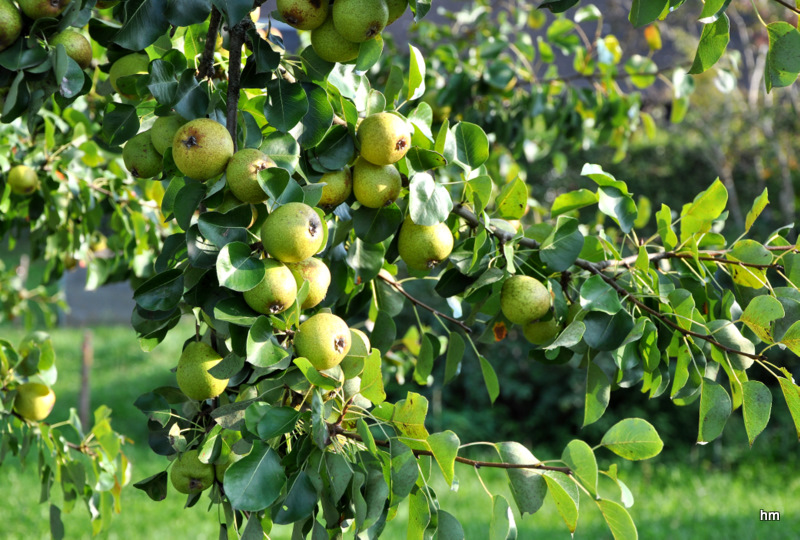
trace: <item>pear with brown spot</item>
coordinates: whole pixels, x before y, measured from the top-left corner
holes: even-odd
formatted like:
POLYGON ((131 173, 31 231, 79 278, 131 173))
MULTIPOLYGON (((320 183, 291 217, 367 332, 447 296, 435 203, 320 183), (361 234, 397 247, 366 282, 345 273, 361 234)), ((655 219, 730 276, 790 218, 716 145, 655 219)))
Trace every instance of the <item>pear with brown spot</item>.
POLYGON ((211 119, 199 118, 186 123, 177 131, 173 140, 173 157, 175 164, 184 175, 199 181, 204 181, 221 175, 234 153, 234 144, 230 134, 225 126, 211 119))

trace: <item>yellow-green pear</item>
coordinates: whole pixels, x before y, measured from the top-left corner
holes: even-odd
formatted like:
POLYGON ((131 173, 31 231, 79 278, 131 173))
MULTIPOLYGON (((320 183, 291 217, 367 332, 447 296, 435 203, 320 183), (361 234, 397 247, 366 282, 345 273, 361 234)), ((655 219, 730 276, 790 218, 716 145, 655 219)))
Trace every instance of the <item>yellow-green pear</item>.
POLYGON ((13 408, 21 416, 25 419, 31 421, 41 421, 48 417, 52 410, 56 400, 56 396, 52 389, 41 383, 29 382, 18 386, 13 408))
POLYGON ((19 0, 20 7, 23 13, 32 19, 37 19, 45 17, 50 17, 55 18, 63 12, 69 4, 71 0, 19 0))
POLYGON ((425 271, 430 270, 447 258, 453 250, 454 240, 452 233, 445 223, 441 223, 431 226, 416 225, 408 215, 401 227, 398 240, 398 247, 399 255, 409 268, 425 271))
POLYGON ((255 204, 266 201, 268 196, 261 187, 258 181, 259 172, 277 165, 269 157, 258 149, 247 148, 237 151, 231 158, 226 169, 227 185, 236 197, 244 202, 255 204))
POLYGON ((152 178, 161 173, 163 166, 163 160, 161 155, 154 146, 151 139, 151 131, 148 130, 137 135, 127 141, 123 149, 123 160, 126 167, 132 175, 137 178, 152 178))
POLYGON ((124 97, 131 99, 136 98, 136 84, 132 76, 144 74, 148 73, 149 63, 149 58, 147 54, 133 53, 120 58, 113 63, 109 71, 109 81, 114 90, 124 97))
POLYGON ((363 331, 351 328, 350 330, 351 336, 351 346, 349 352, 342 361, 340 365, 345 376, 348 380, 358 376, 363 371, 364 363, 364 358, 370 354, 371 346, 369 339, 363 331))
POLYGON ((300 262, 312 256, 320 250, 324 234, 322 220, 313 208, 303 203, 291 202, 276 209, 267 217, 262 226, 261 233, 261 240, 265 251, 273 257, 283 262, 300 262))
POLYGON ((195 400, 201 401, 219 396, 227 387, 228 379, 217 379, 208 371, 222 361, 223 357, 210 346, 202 342, 195 341, 188 344, 182 353, 178 362, 176 375, 179 388, 188 397, 195 400))
POLYGON ((325 0, 277 0, 276 6, 278 11, 285 22, 296 29, 305 30, 312 30, 322 25, 328 16, 329 8, 329 2, 325 0))
POLYGON ((395 163, 406 155, 411 145, 411 135, 409 127, 406 121, 394 114, 385 112, 371 114, 363 120, 358 127, 357 136, 361 147, 360 152, 361 157, 376 165, 387 165, 395 163))
POLYGON ((408 0, 386 0, 387 5, 389 14, 387 22, 387 26, 391 24, 401 17, 405 12, 409 4, 408 0))
POLYGON ((188 122, 184 118, 176 114, 158 117, 153 124, 150 131, 152 143, 158 153, 163 156, 166 149, 172 147, 175 135, 180 128, 188 122))
POLYGON ((261 282, 254 288, 244 292, 244 299, 249 306, 256 311, 263 314, 277 314, 283 312, 294 304, 297 296, 297 286, 295 278, 289 268, 279 261, 272 259, 267 259, 263 261, 265 268, 265 275, 261 282))
POLYGON ((14 4, 9 0, 0 0, 0 51, 5 49, 15 42, 21 33, 22 25, 22 20, 20 12, 14 4))
POLYGON ((340 364, 351 348, 351 337, 350 330, 345 321, 335 315, 327 313, 318 313, 301 324, 294 338, 294 346, 298 356, 306 358, 319 371, 330 369, 340 364))
POLYGON ((322 194, 318 206, 323 207, 334 208, 347 200, 352 192, 352 176, 349 167, 340 171, 336 171, 325 173, 318 182, 325 183, 322 190, 322 194))
POLYGON ((311 44, 313 49, 320 58, 329 62, 337 62, 342 63, 354 60, 359 56, 360 44, 347 40, 338 33, 333 22, 332 16, 330 14, 323 24, 311 31, 311 44))
POLYGON ((545 286, 535 278, 523 275, 514 275, 507 279, 502 286, 500 300, 502 313, 512 323, 523 325, 541 318, 547 313, 551 305, 551 295, 545 286))
POLYGON ((199 118, 186 123, 178 129, 173 140, 173 158, 176 165, 183 175, 200 181, 204 181, 222 174, 234 152, 234 144, 231 136, 226 127, 216 121, 205 118, 199 118))
POLYGON ((10 170, 8 176, 8 182, 12 192, 19 195, 29 196, 38 188, 38 177, 36 171, 25 165, 17 165, 10 170))
POLYGON ((91 45, 87 39, 80 33, 69 29, 67 29, 53 36, 49 43, 54 48, 59 44, 63 45, 68 56, 74 60, 83 70, 90 66, 93 54, 91 45))
POLYGON ((385 28, 389 17, 389 11, 385 0, 337 0, 332 7, 333 22, 337 31, 347 40, 358 43, 366 41, 375 37, 385 28))
POLYGON ((533 321, 526 323, 523 327, 523 336, 531 343, 537 345, 541 345, 549 342, 555 338, 559 333, 561 328, 554 318, 544 321, 533 321))
POLYGON ((309 283, 309 291, 307 297, 300 307, 303 309, 309 309, 314 307, 324 300, 331 282, 331 273, 327 266, 322 260, 312 257, 303 261, 292 263, 285 263, 296 280, 297 288, 300 288, 306 279, 309 283))
POLYGON ((375 165, 361 157, 356 162, 353 169, 353 192, 359 203, 368 208, 380 208, 390 204, 398 198, 402 189, 402 181, 399 171, 392 165, 375 165))
POLYGON ((212 464, 203 463, 199 458, 199 450, 193 449, 178 455, 172 466, 170 473, 170 479, 173 486, 178 492, 185 494, 199 493, 207 489, 213 484, 215 477, 215 470, 212 464))

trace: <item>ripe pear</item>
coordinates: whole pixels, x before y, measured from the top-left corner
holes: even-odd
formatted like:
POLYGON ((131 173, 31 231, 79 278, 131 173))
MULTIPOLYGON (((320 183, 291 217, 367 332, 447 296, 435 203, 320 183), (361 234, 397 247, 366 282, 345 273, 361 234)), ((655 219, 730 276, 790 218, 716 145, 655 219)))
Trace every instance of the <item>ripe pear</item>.
POLYGON ((387 5, 389 14, 387 22, 387 26, 391 24, 401 17, 405 12, 409 4, 408 0, 386 0, 387 5))
POLYGON ((561 328, 553 318, 545 321, 533 321, 526 323, 523 327, 523 336, 531 343, 537 345, 541 345, 549 342, 555 338, 559 333, 561 328))
POLYGON ((261 233, 261 240, 265 251, 273 257, 283 262, 300 262, 312 256, 320 250, 324 233, 321 219, 314 209, 304 203, 290 202, 276 209, 267 217, 262 226, 261 233))
POLYGON ((332 7, 333 22, 338 33, 348 40, 357 43, 364 42, 377 36, 386 26, 389 16, 389 11, 385 0, 337 0, 332 7))
POLYGON ((219 175, 224 171, 234 152, 234 143, 228 130, 221 124, 213 120, 205 118, 199 118, 186 123, 176 132, 173 142, 173 158, 177 167, 184 175, 197 180, 204 181, 219 175))
POLYGON ((323 24, 315 29, 311 33, 311 43, 312 47, 319 57, 329 62, 338 62, 342 63, 354 60, 358 57, 360 48, 359 44, 347 40, 338 33, 334 25, 333 20, 330 14, 323 24))
POLYGON ((362 205, 371 208, 379 208, 391 204, 399 197, 402 187, 402 183, 399 171, 392 165, 378 166, 360 157, 356 162, 353 169, 353 191, 356 198, 362 205))
POLYGON ((55 35, 49 42, 54 49, 58 44, 64 45, 67 55, 71 58, 83 69, 89 68, 93 55, 91 45, 87 39, 81 34, 73 30, 67 29, 55 35))
POLYGON ((158 117, 153 124, 150 131, 152 143, 158 153, 163 156, 167 148, 172 148, 175 135, 180 128, 188 121, 179 115, 175 114, 166 116, 158 117))
POLYGON ((152 143, 150 129, 137 135, 127 141, 123 149, 123 160, 126 167, 133 176, 137 178, 152 178, 161 173, 163 166, 163 162, 162 157, 152 143))
POLYGON ((369 355, 371 349, 371 345, 369 340, 365 333, 360 330, 350 328, 351 338, 351 346, 347 355, 340 364, 346 379, 351 379, 358 376, 363 371, 364 363, 364 358, 369 355))
POLYGON ((20 385, 17 389, 17 394, 15 398, 13 407, 16 412, 26 420, 38 422, 44 420, 51 412, 54 406, 56 399, 55 393, 48 387, 41 383, 29 382, 20 385))
POLYGON ((312 30, 322 25, 328 16, 329 8, 329 2, 326 0, 277 0, 277 9, 286 23, 297 29, 304 30, 312 30))
POLYGON ((345 321, 335 315, 327 313, 318 313, 301 324, 294 338, 294 346, 298 355, 307 359, 318 371, 327 370, 339 365, 348 353, 351 346, 351 337, 350 330, 345 321))
POLYGON ((273 259, 267 259, 263 261, 266 270, 264 279, 254 288, 243 293, 245 301, 255 311, 264 314, 277 314, 283 312, 294 304, 297 296, 297 287, 295 278, 287 266, 280 262, 273 259))
POLYGON ((261 187, 258 181, 258 172, 277 165, 269 157, 258 149, 248 148, 237 151, 227 164, 226 173, 228 186, 235 196, 242 201, 254 204, 266 201, 268 196, 261 187))
POLYGON ((4 50, 14 43, 21 33, 22 25, 22 20, 20 12, 14 4, 9 0, 0 0, 0 51, 4 50))
POLYGON ((13 193, 26 196, 31 195, 38 187, 38 177, 36 171, 25 165, 17 165, 10 170, 8 176, 8 183, 13 193))
POLYGON ((317 206, 333 208, 346 201, 352 191, 352 176, 349 168, 342 169, 344 170, 325 173, 321 178, 319 182, 327 184, 322 188, 322 196, 317 206))
POLYGON ((409 268, 426 271, 430 270, 448 257, 453 250, 454 240, 452 233, 445 223, 441 223, 431 226, 416 225, 409 216, 405 220, 400 230, 398 241, 398 247, 399 255, 409 268))
POLYGON ((514 275, 507 279, 502 286, 500 302, 502 311, 505 317, 513 323, 523 325, 541 318, 547 313, 551 305, 551 295, 545 286, 535 278, 523 275, 514 275))
POLYGON ((303 284, 304 280, 309 281, 309 291, 307 297, 300 307, 303 309, 309 309, 314 307, 324 300, 331 282, 331 275, 330 271, 325 263, 319 259, 311 257, 303 261, 292 263, 286 263, 296 282, 298 290, 303 284))
POLYGON ((176 375, 178 386, 185 395, 192 399, 201 401, 219 396, 227 387, 228 379, 217 379, 208 372, 222 360, 222 356, 210 346, 202 342, 195 341, 188 344, 182 353, 178 362, 176 375))
POLYGON ((174 462, 170 471, 170 479, 173 486, 178 492, 186 494, 199 493, 207 489, 213 484, 215 477, 215 470, 213 465, 204 463, 199 459, 199 451, 195 449, 183 453, 179 455, 174 462))
POLYGON ((148 73, 149 63, 149 58, 146 54, 134 53, 120 58, 113 63, 109 71, 109 81, 114 90, 124 97, 131 99, 136 98, 135 84, 135 80, 127 78, 136 75, 148 73))
POLYGON ((361 146, 360 155, 366 160, 376 165, 387 165, 395 163, 404 157, 410 148, 411 140, 411 134, 407 123, 401 118, 391 113, 382 112, 370 115, 361 122, 358 128, 357 137, 361 146))
POLYGON ((50 17, 54 18, 62 13, 70 2, 70 0, 19 0, 20 8, 26 15, 32 19, 37 19, 45 17, 50 17))

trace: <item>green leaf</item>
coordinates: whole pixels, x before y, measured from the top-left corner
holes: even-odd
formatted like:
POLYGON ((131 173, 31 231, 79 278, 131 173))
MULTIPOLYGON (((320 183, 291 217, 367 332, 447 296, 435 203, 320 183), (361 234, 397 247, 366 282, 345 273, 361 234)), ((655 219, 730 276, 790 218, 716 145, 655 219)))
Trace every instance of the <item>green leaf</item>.
POLYGON ((624 181, 618 180, 611 174, 603 170, 600 165, 587 163, 583 166, 580 175, 589 177, 599 186, 613 188, 619 191, 624 195, 629 195, 626 183, 624 181))
POLYGON ((715 15, 725 6, 726 2, 725 0, 706 0, 704 4, 703 9, 699 17, 701 19, 707 18, 711 17, 715 15))
POLYGON ((360 394, 375 405, 378 405, 386 399, 381 370, 381 357, 379 349, 373 348, 371 352, 365 359, 364 368, 361 377, 360 394))
POLYGON ((598 207, 600 211, 612 218, 617 222, 624 233, 629 233, 632 229, 639 212, 632 197, 614 187, 600 187, 598 190, 598 207))
POLYGON ((583 427, 589 425, 600 419, 604 413, 609 403, 610 397, 610 382, 608 377, 602 369, 594 363, 590 362, 587 370, 584 413, 584 418, 583 427))
POLYGON ((238 296, 219 301, 214 307, 214 318, 240 326, 250 326, 254 324, 260 315, 248 306, 242 297, 238 296))
POLYGON ((322 88, 314 84, 306 83, 303 86, 308 102, 308 111, 302 119, 298 128, 299 132, 297 140, 303 148, 312 148, 318 145, 322 141, 332 124, 334 117, 334 111, 328 99, 327 92, 322 88))
POLYGON ((449 161, 442 154, 436 151, 422 148, 413 145, 409 150, 406 156, 412 168, 416 171, 425 171, 441 167, 446 165, 449 161))
POLYGON ((289 489, 288 493, 280 504, 280 508, 273 521, 276 524, 283 525, 296 522, 301 519, 311 515, 317 504, 318 499, 317 492, 311 480, 305 471, 301 471, 297 476, 289 489))
POLYGON ((732 404, 730 396, 723 387, 714 381, 703 377, 700 401, 699 431, 698 434, 698 443, 707 443, 717 438, 722 432, 726 422, 732 411, 732 404))
POLYGON ((141 51, 156 41, 170 26, 165 16, 167 9, 167 0, 129 0, 124 4, 125 22, 112 40, 117 44, 132 51, 141 51))
POLYGON ((403 223, 403 213, 395 202, 392 204, 375 209, 369 208, 363 206, 356 210, 351 212, 353 219, 353 228, 358 238, 369 244, 377 244, 387 239, 397 232, 398 227, 403 223))
POLYGON ((633 322, 629 313, 625 310, 621 310, 612 316, 602 312, 593 311, 586 314, 583 320, 586 329, 584 335, 584 340, 588 346, 594 349, 602 351, 612 351, 621 346, 625 338, 629 333, 633 327, 633 322))
POLYGON ((580 343, 586 329, 585 324, 581 321, 574 321, 562 332, 561 332, 554 342, 543 348, 546 350, 551 350, 560 347, 572 347, 580 343))
POLYGON ((221 286, 240 292, 251 290, 265 277, 265 267, 263 262, 251 256, 251 250, 248 244, 240 242, 233 242, 222 247, 216 262, 216 270, 218 279, 221 286))
POLYGON ((662 13, 669 4, 669 0, 633 0, 629 16, 629 21, 636 27, 642 27, 655 21, 662 13))
POLYGON ((294 136, 276 131, 264 137, 264 141, 259 149, 273 160, 279 168, 283 168, 292 173, 299 162, 300 152, 300 146, 294 136))
POLYGON ((800 356, 800 321, 795 321, 786 331, 781 338, 780 342, 788 347, 795 355, 800 356))
POLYGON ((598 506, 607 524, 613 535, 615 540, 638 540, 638 532, 632 519, 626 509, 618 503, 607 500, 596 500, 598 506))
POLYGON ((382 267, 385 254, 385 247, 381 244, 369 244, 357 238, 349 247, 346 260, 348 265, 355 270, 355 279, 359 282, 365 282, 370 281, 375 278, 382 267))
POLYGON ((510 219, 515 220, 521 218, 524 213, 527 206, 528 192, 526 184, 517 176, 515 179, 503 186, 496 199, 496 203, 498 211, 498 216, 504 219, 510 219))
POLYGON ((431 434, 427 440, 429 446, 437 462, 448 485, 452 486, 455 472, 454 469, 455 459, 457 456, 460 445, 460 440, 454 432, 448 430, 443 432, 431 434))
POLYGON ((730 40, 730 22, 728 16, 723 13, 717 20, 704 26, 700 39, 694 61, 689 71, 689 74, 698 74, 704 72, 715 64, 721 57, 725 51, 730 40))
POLYGON ((355 66, 355 74, 363 74, 376 64, 380 58, 384 47, 384 42, 380 34, 374 38, 361 43, 355 66))
MULTIPOLYGON (((455 163, 466 171, 470 171, 476 169, 488 160, 489 156, 489 142, 487 136, 481 127, 471 123, 465 122, 460 122, 451 129, 456 141, 456 152, 455 163)), ((484 205, 488 202, 484 200, 484 205)))
MULTIPOLYGON (((772 264, 774 255, 761 244, 753 240, 745 239, 735 243, 733 249, 726 253, 726 259, 733 261, 738 261, 749 264, 766 265, 772 264)), ((766 286, 767 280, 765 269, 744 266, 733 264, 729 266, 734 282, 741 285, 757 289, 766 286)))
POLYGON ((426 173, 419 173, 412 178, 409 185, 409 210, 412 221, 417 225, 432 226, 445 221, 453 208, 453 203, 448 191, 444 186, 436 184, 432 176, 426 173))
POLYGON ((285 473, 281 463, 281 458, 272 448, 256 439, 249 454, 233 464, 226 470, 224 478, 224 486, 225 492, 232 506, 237 510, 255 512, 265 509, 275 502, 280 495, 286 481, 285 473))
POLYGON ((594 204, 598 203, 598 197, 596 193, 586 189, 581 189, 572 191, 559 195, 554 201, 551 208, 551 217, 555 217, 561 214, 585 207, 594 204))
POLYGON ((134 484, 134 487, 143 491, 147 494, 150 499, 157 502, 165 499, 167 495, 168 489, 167 485, 168 481, 168 475, 167 471, 162 471, 158 473, 134 484))
POLYGON ((279 346, 273 335, 270 323, 269 318, 264 315, 260 315, 251 325, 248 332, 246 343, 247 362, 257 367, 264 368, 274 366, 289 355, 287 351, 279 346))
POLYGON ((654 427, 645 420, 638 418, 628 418, 617 423, 608 430, 603 437, 600 444, 625 459, 632 461, 649 459, 659 454, 663 447, 663 443, 654 427))
POLYGON ((675 248, 678 242, 677 237, 673 229, 672 224, 671 209, 662 203, 661 209, 656 214, 658 229, 658 233, 666 250, 671 250, 675 248))
POLYGON ((445 369, 444 384, 446 384, 450 381, 460 372, 462 359, 465 351, 465 342, 459 333, 450 331, 446 358, 445 369))
POLYGON ((750 328, 760 339, 766 343, 773 343, 773 321, 784 317, 785 313, 783 306, 775 297, 767 295, 763 295, 755 298, 748 304, 741 317, 742 322, 750 328))
POLYGON ((409 505, 407 535, 407 540, 425 540, 425 531, 431 520, 431 512, 426 495, 422 489, 415 488, 409 497, 409 505))
POLYGON ((751 210, 747 214, 746 219, 745 232, 749 231, 756 220, 769 203, 768 196, 768 191, 766 187, 763 192, 754 201, 751 210))
POLYGON ((499 382, 496 374, 492 366, 487 359, 482 356, 479 356, 481 370, 490 400, 493 404, 499 395, 500 390, 499 387, 499 382))
MULTIPOLYGON (((534 515, 541 507, 547 492, 547 484, 541 472, 531 469, 507 469, 510 486, 516 505, 523 517, 526 512, 534 515)), ((540 462, 523 444, 515 442, 504 442, 495 445, 501 458, 502 462, 514 464, 533 464, 540 462)))
POLYGON ((493 187, 493 183, 490 176, 485 175, 481 175, 467 181, 467 185, 469 188, 469 199, 472 203, 476 212, 479 214, 485 209, 491 198, 493 187))
POLYGON ((252 219, 252 210, 246 205, 242 205, 224 214, 217 212, 204 212, 198 219, 197 223, 200 233, 215 246, 220 249, 224 246, 232 242, 246 242, 248 239, 247 227, 252 219))
POLYGON ((392 317, 385 310, 380 310, 376 318, 375 325, 370 336, 370 341, 374 350, 389 350, 395 340, 397 331, 396 325, 392 317))
POLYGON ((593 495, 597 493, 598 475, 598 466, 594 452, 590 446, 582 440, 574 439, 565 447, 562 453, 561 459, 589 491, 593 495))
POLYGON ((779 377, 778 379, 786 402, 795 425, 798 437, 800 440, 800 388, 793 382, 795 381, 787 378, 779 377))
POLYGON ((265 441, 280 435, 291 433, 294 429, 301 413, 290 407, 269 407, 264 415, 259 422, 257 428, 258 437, 265 441))
POLYGON ((69 57, 63 44, 58 44, 56 49, 53 70, 59 93, 65 98, 71 98, 77 96, 80 92, 84 85, 85 80, 83 71, 77 63, 73 59, 69 57))
POLYGON ((796 53, 800 46, 800 32, 791 24, 781 21, 767 25, 769 40, 769 50, 767 56, 767 71, 765 79, 766 87, 768 93, 774 87, 785 87, 794 83, 800 73, 800 56, 796 53))
POLYGON ((451 514, 443 510, 439 510, 437 513, 438 523, 437 527, 436 540, 465 540, 465 534, 463 528, 458 520, 451 514))
MULTIPOLYGON (((735 350, 750 354, 754 354, 755 348, 752 342, 743 336, 736 325, 726 320, 718 319, 708 323, 708 330, 712 334, 714 339, 723 345, 735 350)), ((738 354, 726 353, 734 369, 741 370, 745 370, 752 366, 754 359, 743 355, 738 354)), ((712 358, 720 352, 715 349, 712 353, 712 358)), ((724 361, 714 358, 722 363, 724 361)))
POLYGON ((107 105, 103 116, 102 131, 105 138, 109 145, 119 145, 136 135, 140 127, 139 118, 136 108, 131 105, 123 104, 112 102, 107 105))
POLYGON ((612 315, 623 309, 617 292, 599 275, 594 275, 589 278, 581 285, 580 294, 580 306, 585 311, 598 311, 612 315))
POLYGON ((724 184, 717 178, 710 187, 696 196, 693 202, 684 206, 681 213, 681 242, 687 241, 693 234, 710 232, 712 221, 719 217, 727 205, 728 194, 724 184))
POLYGON ((420 98, 425 92, 425 79, 426 67, 423 55, 415 46, 409 44, 410 54, 410 61, 408 79, 408 89, 407 100, 413 100, 420 98))
POLYGON ((490 523, 489 536, 488 540, 512 540, 516 538, 517 531, 513 513, 506 499, 501 495, 496 495, 493 497, 492 516, 490 523))
POLYGON ((539 254, 542 260, 551 270, 560 272, 569 268, 578 257, 584 246, 584 237, 578 229, 579 222, 575 218, 564 216, 559 216, 555 227, 541 245, 539 254))
POLYGON ((61 517, 61 512, 60 508, 51 503, 49 510, 49 518, 51 537, 54 540, 62 540, 64 537, 64 526, 61 517))
POLYGON ((768 424, 771 412, 772 402, 772 394, 765 384, 759 381, 746 381, 742 382, 743 400, 742 407, 745 426, 751 448, 755 439, 764 429, 768 424))
POLYGON ((136 303, 147 311, 170 311, 178 305, 182 298, 184 282, 183 273, 183 269, 174 269, 157 274, 146 281, 136 289, 133 296, 136 303))
MULTIPOLYGON (((341 386, 342 382, 341 380, 334 379, 322 373, 315 368, 308 359, 301 357, 293 358, 293 363, 298 367, 308 381, 313 385, 326 390, 333 390, 341 386)), ((341 371, 339 371, 340 376, 341 378, 341 371)))
POLYGON ((548 490, 554 502, 559 513, 567 526, 570 533, 574 533, 577 526, 580 496, 580 493, 577 486, 566 474, 555 471, 544 471, 543 476, 547 484, 548 490))
POLYGON ((428 400, 422 395, 412 392, 408 392, 407 398, 397 402, 394 408, 391 421, 394 425, 407 439, 402 442, 412 448, 420 448, 427 449, 427 444, 425 442, 430 435, 425 427, 425 421, 428 409, 428 400), (423 441, 422 445, 417 441, 423 441))
POLYGON ((266 90, 269 99, 264 103, 264 114, 269 124, 282 133, 286 133, 300 122, 305 116, 309 109, 309 103, 305 91, 300 83, 290 83, 279 77, 268 82, 266 90))

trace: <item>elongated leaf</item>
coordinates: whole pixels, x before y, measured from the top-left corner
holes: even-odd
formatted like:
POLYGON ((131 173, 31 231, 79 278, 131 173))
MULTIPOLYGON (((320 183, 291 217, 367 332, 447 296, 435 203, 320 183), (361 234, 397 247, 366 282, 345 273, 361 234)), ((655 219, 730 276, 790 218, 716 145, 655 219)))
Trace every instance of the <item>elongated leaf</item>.
POLYGON ((626 509, 618 503, 607 500, 598 500, 597 503, 609 528, 613 535, 615 540, 638 540, 638 532, 632 519, 626 509))
POLYGON ((698 74, 704 72, 715 64, 721 57, 727 47, 730 40, 730 21, 726 14, 722 14, 717 20, 706 25, 703 30, 693 64, 689 72, 691 74, 698 74))
POLYGON ((648 459, 659 454, 663 447, 663 443, 654 427, 645 420, 638 418, 629 418, 621 421, 610 428, 604 435, 600 444, 623 458, 634 461, 648 459))
POLYGON ((562 461, 572 470, 575 475, 592 494, 596 494, 598 481, 598 466, 594 452, 588 444, 581 440, 576 439, 571 441, 565 448, 562 453, 562 461))
POLYGON ((750 446, 752 446, 755 439, 764 429, 768 423, 770 418, 772 402, 772 395, 768 387, 759 381, 746 381, 742 383, 743 399, 742 406, 745 426, 750 446))
POLYGON ((568 476, 563 473, 555 471, 544 471, 543 476, 547 484, 548 490, 561 516, 571 533, 575 532, 577 526, 580 497, 580 493, 577 486, 568 476))
POLYGON ((489 540, 510 540, 516 538, 516 526, 513 513, 506 499, 501 495, 497 495, 493 496, 492 515, 489 531, 489 540))
POLYGON ((555 228, 541 245, 539 254, 542 260, 550 269, 560 272, 568 269, 577 258, 584 247, 584 237, 578 229, 578 220, 574 218, 565 216, 558 216, 555 228))
POLYGON ((251 256, 251 249, 247 244, 240 242, 232 242, 222 248, 216 262, 216 270, 220 285, 241 292, 251 290, 265 277, 265 267, 263 262, 251 256))
MULTIPOLYGON (((547 492, 547 484, 540 471, 532 469, 507 469, 510 486, 516 504, 521 514, 529 513, 533 514, 541 508, 547 492)), ((504 442, 496 445, 499 454, 504 463, 523 464, 534 464, 540 462, 525 446, 516 442, 504 442)))
POLYGON ((732 409, 732 404, 730 396, 722 386, 707 378, 703 378, 700 402, 700 414, 698 438, 698 443, 706 443, 715 439, 721 434, 725 424, 731 413, 732 409))
POLYGON ((468 171, 473 170, 479 167, 489 158, 489 145, 488 138, 484 131, 477 125, 466 122, 460 122, 452 129, 456 142, 456 162, 459 166, 468 171))
POLYGON ((499 382, 495 372, 489 361, 482 356, 479 356, 479 358, 481 369, 488 394, 492 403, 496 400, 499 395, 500 390, 499 387, 499 382))
POLYGON ((427 440, 429 446, 438 464, 447 483, 452 486, 454 478, 454 466, 460 445, 460 441, 457 435, 453 432, 448 430, 443 432, 431 434, 427 440))
POLYGON ((583 426, 591 424, 598 420, 604 413, 609 403, 610 397, 610 382, 604 371, 594 363, 590 363, 587 370, 584 413, 584 421, 583 426))
POLYGON ((364 369, 361 376, 360 394, 375 405, 378 405, 386 399, 382 377, 381 368, 381 357, 379 349, 373 348, 370 354, 365 358, 364 369))
POLYGON ((249 454, 240 460, 234 463, 226 470, 224 478, 224 486, 225 492, 233 507, 238 510, 255 512, 269 507, 280 495, 286 480, 280 457, 272 448, 260 441, 255 441, 249 454))
POLYGON ((302 120, 308 111, 309 103, 305 91, 300 83, 290 83, 282 78, 277 78, 267 83, 267 91, 269 99, 264 105, 264 113, 270 125, 274 127, 281 132, 286 133, 302 120))
POLYGON ((669 0, 634 0, 629 15, 630 22, 637 28, 654 22, 661 14, 669 4, 669 0))
POLYGON ((765 295, 754 298, 748 305, 741 317, 742 322, 748 326, 761 340, 767 343, 773 343, 773 322, 778 319, 784 317, 785 313, 784 309, 780 302, 774 297, 765 295))
POLYGON ((799 440, 800 438, 800 388, 791 380, 781 377, 779 381, 784 397, 795 425, 799 440))
POLYGON ((166 18, 167 6, 167 0, 127 0, 124 7, 126 16, 124 24, 114 38, 114 42, 127 49, 135 51, 143 50, 154 42, 170 27, 166 18))

